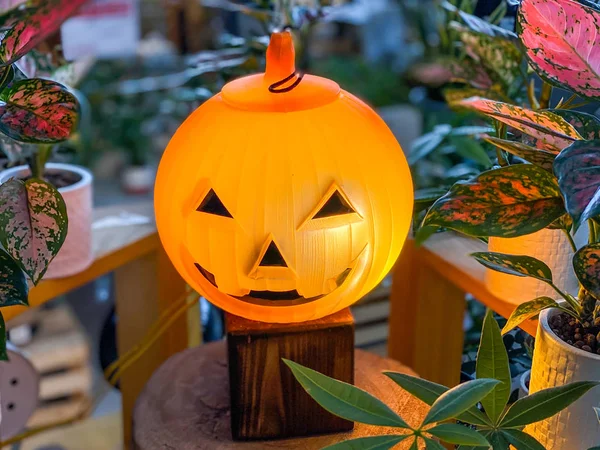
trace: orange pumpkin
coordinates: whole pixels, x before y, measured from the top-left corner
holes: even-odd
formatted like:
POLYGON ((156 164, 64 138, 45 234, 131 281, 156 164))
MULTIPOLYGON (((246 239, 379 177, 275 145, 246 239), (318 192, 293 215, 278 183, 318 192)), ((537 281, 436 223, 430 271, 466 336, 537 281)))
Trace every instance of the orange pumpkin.
POLYGON ((219 307, 236 315, 264 322, 297 322, 320 318, 352 304, 376 286, 390 269, 399 254, 408 232, 412 215, 413 191, 409 169, 401 148, 388 128, 371 108, 330 80, 308 75, 301 77, 295 73, 293 43, 289 32, 273 33, 267 53, 267 73, 236 79, 194 112, 177 131, 166 149, 158 170, 155 192, 156 221, 162 242, 175 267, 190 285, 219 307))

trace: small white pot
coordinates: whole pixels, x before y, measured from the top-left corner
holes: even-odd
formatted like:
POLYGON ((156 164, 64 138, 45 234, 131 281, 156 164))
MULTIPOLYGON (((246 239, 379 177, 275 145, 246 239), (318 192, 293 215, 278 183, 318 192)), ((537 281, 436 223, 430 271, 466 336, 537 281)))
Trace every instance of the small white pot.
MULTIPOLYGON (((68 231, 65 241, 58 254, 50 264, 44 278, 60 278, 70 276, 78 273, 90 266, 93 260, 92 245, 92 215, 93 211, 92 188, 93 176, 87 169, 70 164, 46 163, 46 171, 60 171, 73 172, 82 177, 76 184, 58 189, 63 197, 66 204, 68 217, 68 231)), ((0 172, 0 184, 11 178, 23 178, 30 175, 29 166, 18 166, 0 172)))
POLYGON ((519 378, 519 398, 521 398, 525 397, 529 395, 529 392, 528 381, 530 381, 531 371, 532 370, 528 370, 522 374, 519 378))
POLYGON ((150 192, 153 186, 156 174, 155 168, 151 166, 128 166, 123 169, 121 176, 121 182, 124 191, 130 194, 144 194, 150 192))
MULTIPOLYGON (((488 243, 488 251, 508 254, 532 256, 545 262, 552 269, 554 283, 563 290, 574 295, 578 295, 578 281, 573 271, 571 261, 574 253, 567 238, 562 230, 543 229, 535 233, 515 238, 506 238, 490 237, 488 243)), ((514 304, 520 304, 541 296, 556 297, 556 291, 545 283, 532 278, 518 277, 487 269, 485 279, 486 285, 489 291, 507 302, 514 304)), ((582 226, 576 234, 574 239, 578 249, 587 243, 587 226, 582 226)))
MULTIPOLYGON (((571 382, 580 381, 600 381, 600 355, 590 353, 576 348, 564 342, 550 330, 549 318, 560 312, 555 309, 544 310, 540 315, 535 344, 531 374, 530 389, 531 394, 543 389, 564 385, 571 382)), ((527 426, 524 430, 534 437, 548 450, 585 450, 600 444, 600 425, 592 407, 600 405, 600 388, 594 388, 570 406, 557 414, 545 420, 527 426)))

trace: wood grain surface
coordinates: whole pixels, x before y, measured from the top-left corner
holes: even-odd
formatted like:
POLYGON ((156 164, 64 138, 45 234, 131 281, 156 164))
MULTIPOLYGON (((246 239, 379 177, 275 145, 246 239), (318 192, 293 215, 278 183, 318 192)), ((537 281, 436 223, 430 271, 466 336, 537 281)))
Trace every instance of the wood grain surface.
MULTIPOLYGON (((391 433, 398 433, 398 429, 357 424, 351 432, 273 441, 234 442, 231 437, 227 353, 225 342, 217 342, 186 350, 173 356, 155 372, 138 399, 134 413, 134 447, 138 450, 251 450, 292 449, 317 450, 331 444, 349 439, 391 433)), ((417 426, 423 419, 428 409, 426 405, 405 392, 380 372, 385 371, 395 371, 415 375, 412 371, 399 363, 356 349, 355 384, 383 401, 402 416, 410 425, 417 426)), ((397 449, 408 449, 412 441, 408 440, 399 445, 397 449)))

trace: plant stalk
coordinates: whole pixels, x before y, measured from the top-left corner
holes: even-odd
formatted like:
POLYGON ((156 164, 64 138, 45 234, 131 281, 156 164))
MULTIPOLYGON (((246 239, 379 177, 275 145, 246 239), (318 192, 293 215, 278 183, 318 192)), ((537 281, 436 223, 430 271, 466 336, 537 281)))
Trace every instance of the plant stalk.
POLYGON ((574 253, 578 250, 573 238, 573 237, 569 231, 565 229, 562 229, 562 230, 565 234, 574 253))
POLYGON ((542 85, 542 86, 539 103, 541 109, 545 109, 549 108, 552 92, 552 85, 544 81, 542 85))

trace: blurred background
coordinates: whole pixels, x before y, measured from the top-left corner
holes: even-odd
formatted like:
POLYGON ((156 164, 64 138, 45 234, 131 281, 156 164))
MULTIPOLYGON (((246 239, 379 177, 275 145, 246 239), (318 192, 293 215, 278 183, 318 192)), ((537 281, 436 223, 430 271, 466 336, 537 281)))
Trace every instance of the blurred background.
MULTIPOLYGON (((465 54, 447 25, 456 18, 456 7, 510 30, 514 29, 514 6, 501 0, 321 0, 91 0, 73 17, 62 25, 62 30, 18 63, 34 71, 57 71, 66 66, 68 82, 84 106, 77 136, 56 148, 50 161, 85 166, 93 175, 93 205, 96 210, 111 211, 93 222, 94 233, 106 230, 105 245, 113 247, 120 234, 146 226, 153 221, 151 206, 153 183, 158 162, 171 136, 186 117, 233 78, 263 70, 265 51, 272 29, 290 25, 295 35, 299 70, 330 78, 371 105, 388 124, 408 156, 416 189, 433 194, 492 166, 493 149, 463 133, 447 133, 451 129, 481 125, 480 118, 451 110, 445 100, 455 86, 455 77, 448 69, 448 62, 461 60, 465 54)), ((117 357, 114 275, 104 275, 38 308, 29 310, 8 322, 10 342, 27 353, 42 379, 38 405, 29 425, 42 425, 72 415, 83 401, 100 391, 103 395, 93 414, 94 426, 86 429, 82 423, 40 435, 20 443, 22 449, 111 449, 120 446, 120 393, 102 381, 101 370, 117 357)), ((353 309, 357 323, 357 345, 382 354, 386 352, 389 279, 353 309)), ((474 373, 473 354, 476 350, 484 307, 472 300, 465 321, 466 332, 464 378, 474 373)), ((199 299, 203 342, 223 338, 223 314, 203 299, 199 299)), ((518 334, 505 337, 515 378, 530 365, 525 338, 518 334)), ((2 170, 25 162, 21 153, 2 143, 2 170)))

